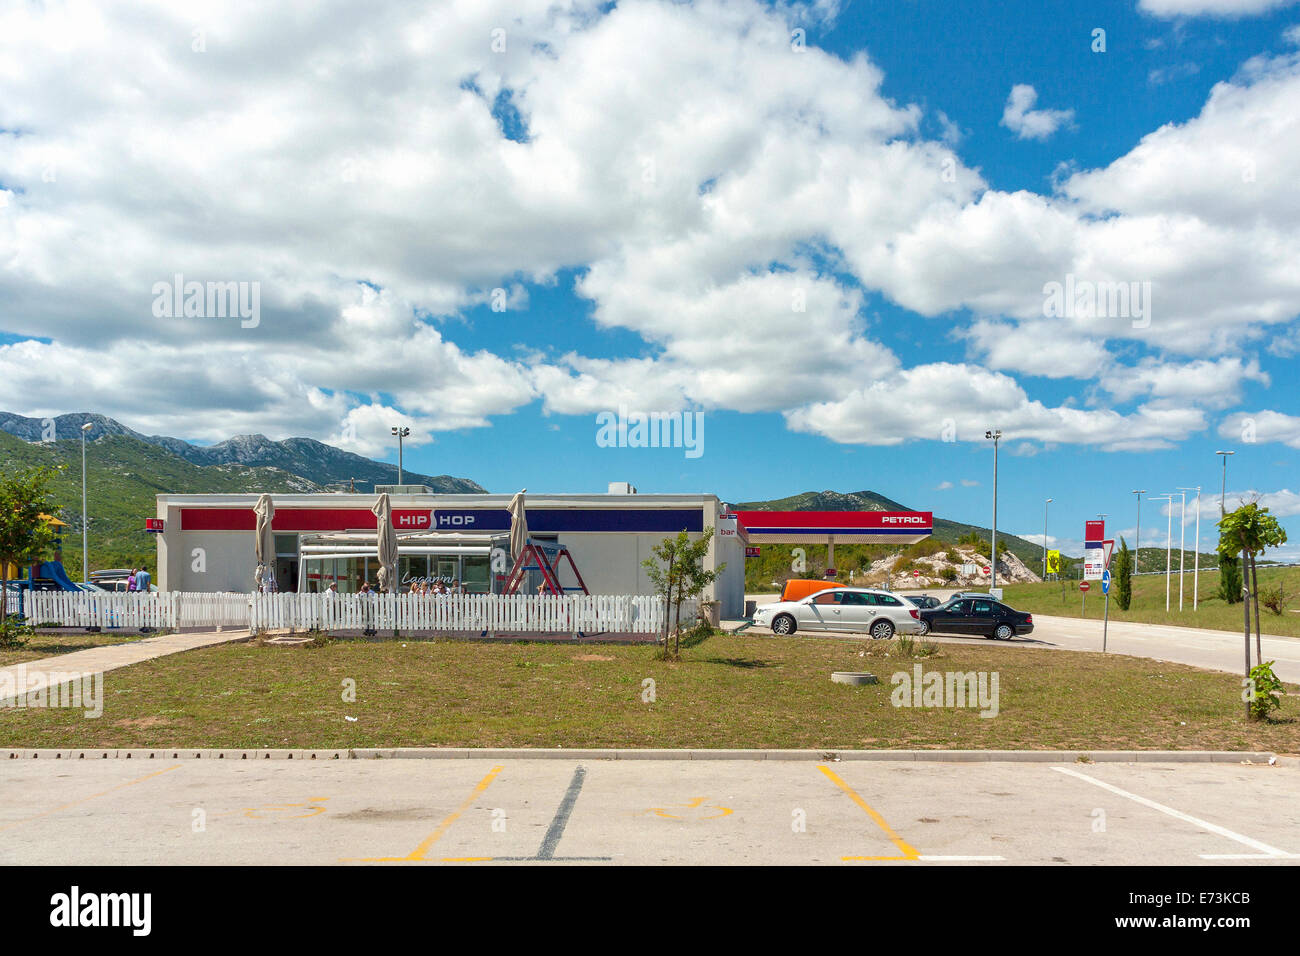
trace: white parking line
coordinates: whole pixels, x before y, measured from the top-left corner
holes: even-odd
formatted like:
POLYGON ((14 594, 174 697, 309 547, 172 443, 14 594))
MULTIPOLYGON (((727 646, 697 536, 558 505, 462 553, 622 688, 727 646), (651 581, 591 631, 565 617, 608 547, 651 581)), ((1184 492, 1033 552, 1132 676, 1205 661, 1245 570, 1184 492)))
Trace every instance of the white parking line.
POLYGON ((1300 854, 1293 854, 1184 813, 1068 768, 1052 767, 1051 769, 1077 778, 1143 805, 1260 851, 1258 855, 1199 854, 1201 859, 1300 859, 1300 854))
POLYGON ((922 861, 947 862, 965 862, 1004 861, 1006 857, 994 855, 989 856, 971 855, 936 855, 922 854, 917 858, 922 861))

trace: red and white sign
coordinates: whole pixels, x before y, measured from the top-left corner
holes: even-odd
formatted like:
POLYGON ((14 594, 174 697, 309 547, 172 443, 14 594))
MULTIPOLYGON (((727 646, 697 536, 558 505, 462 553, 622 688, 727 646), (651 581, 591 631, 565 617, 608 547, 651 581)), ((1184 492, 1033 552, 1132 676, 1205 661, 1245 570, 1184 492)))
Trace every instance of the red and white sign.
POLYGON ((913 577, 919 577, 919 571, 915 569, 912 573, 913 577))
POLYGON ((1087 581, 1084 581, 1079 584, 1079 590, 1085 592, 1089 591, 1091 586, 1087 581))
POLYGON ((145 530, 150 533, 165 533, 165 520, 158 518, 147 518, 145 530))
POLYGON ((1099 541, 1104 539, 1104 520, 1085 521, 1085 542, 1094 541, 1099 541))
POLYGON ((745 547, 745 555, 747 558, 752 557, 761 557, 761 547, 745 547))

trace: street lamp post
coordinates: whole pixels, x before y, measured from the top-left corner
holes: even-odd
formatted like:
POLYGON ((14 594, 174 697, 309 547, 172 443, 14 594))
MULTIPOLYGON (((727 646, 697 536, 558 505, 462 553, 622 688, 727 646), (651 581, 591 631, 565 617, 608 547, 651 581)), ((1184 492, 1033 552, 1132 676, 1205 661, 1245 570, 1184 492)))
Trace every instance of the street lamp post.
POLYGON ((390 433, 398 438, 399 446, 398 480, 397 484, 400 486, 403 481, 403 442, 404 438, 409 436, 410 432, 410 427, 405 427, 393 426, 390 433))
POLYGON ((82 467, 82 510, 81 521, 82 525, 83 563, 81 571, 83 582, 89 582, 87 522, 86 439, 87 432, 92 429, 94 423, 88 422, 82 425, 80 430, 82 467))
POLYGON ((991 534, 991 591, 997 587, 997 501, 998 465, 998 444, 1002 435, 1001 430, 986 430, 985 439, 994 441, 994 476, 993 499, 993 516, 991 534))
POLYGON ((1172 523, 1172 494, 1163 496, 1157 496, 1154 500, 1167 500, 1167 556, 1166 579, 1166 612, 1168 613, 1170 609, 1171 561, 1172 523))
POLYGON ((1147 492, 1145 489, 1132 491, 1137 497, 1137 525, 1135 535, 1134 563, 1133 574, 1139 573, 1140 546, 1140 513, 1141 495, 1147 492))
POLYGON ((1043 580, 1047 581, 1047 548, 1048 506, 1055 499, 1048 497, 1045 502, 1044 518, 1043 553, 1043 580))
POLYGON ((1225 508, 1226 486, 1226 471, 1227 457, 1236 453, 1232 451, 1219 450, 1214 454, 1223 456, 1223 473, 1221 491, 1221 505, 1220 509, 1222 518, 1226 513, 1225 508))
POLYGON ((1196 512, 1195 546, 1194 555, 1194 611, 1198 610, 1199 584, 1199 527, 1201 487, 1192 488, 1183 488, 1182 491, 1195 490, 1196 496, 1194 507, 1196 512))

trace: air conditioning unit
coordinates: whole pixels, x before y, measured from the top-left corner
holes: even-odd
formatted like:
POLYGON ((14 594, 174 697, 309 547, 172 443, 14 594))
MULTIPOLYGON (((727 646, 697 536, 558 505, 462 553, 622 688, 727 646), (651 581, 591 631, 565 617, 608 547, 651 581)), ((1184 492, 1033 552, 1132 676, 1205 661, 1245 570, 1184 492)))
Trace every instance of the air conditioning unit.
POLYGON ((637 489, 628 482, 610 482, 608 485, 608 494, 613 495, 637 495, 637 489))

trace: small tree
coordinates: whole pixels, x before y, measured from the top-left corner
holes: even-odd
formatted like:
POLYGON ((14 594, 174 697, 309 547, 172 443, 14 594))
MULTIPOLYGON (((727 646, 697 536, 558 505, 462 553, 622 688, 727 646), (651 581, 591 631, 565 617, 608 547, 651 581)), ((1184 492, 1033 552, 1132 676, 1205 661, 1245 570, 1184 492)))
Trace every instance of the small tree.
POLYGON ((685 528, 675 538, 666 538, 652 550, 653 557, 645 559, 642 563, 658 595, 664 597, 666 614, 664 642, 664 655, 674 659, 680 656, 681 606, 686 600, 700 596, 705 588, 714 582, 726 565, 722 564, 713 570, 706 570, 702 565, 709 550, 713 529, 708 527, 698 541, 692 543, 685 528))
POLYGON ((1254 606, 1254 622, 1256 634, 1256 660, 1262 662, 1262 652, 1260 632, 1260 618, 1256 556, 1267 548, 1279 546, 1287 542, 1286 532, 1266 508, 1260 508, 1257 502, 1252 501, 1239 507, 1220 519, 1220 551, 1229 550, 1242 553, 1244 559, 1243 576, 1249 579, 1249 594, 1254 606))
POLYGON ((49 485, 58 470, 46 466, 0 475, 0 596, 0 623, 7 620, 8 567, 11 563, 19 568, 45 558, 53 541, 53 530, 44 516, 53 513, 55 507, 50 499, 49 485))
POLYGON ((1126 611, 1130 608, 1132 596, 1132 588, 1133 554, 1127 547, 1125 539, 1121 536, 1121 548, 1115 560, 1116 597, 1119 608, 1126 611))
POLYGON ((1242 599, 1241 589, 1242 583, 1240 564, 1235 554, 1227 554, 1220 552, 1218 556, 1219 562, 1219 577, 1218 596, 1228 604, 1234 604, 1242 599))

